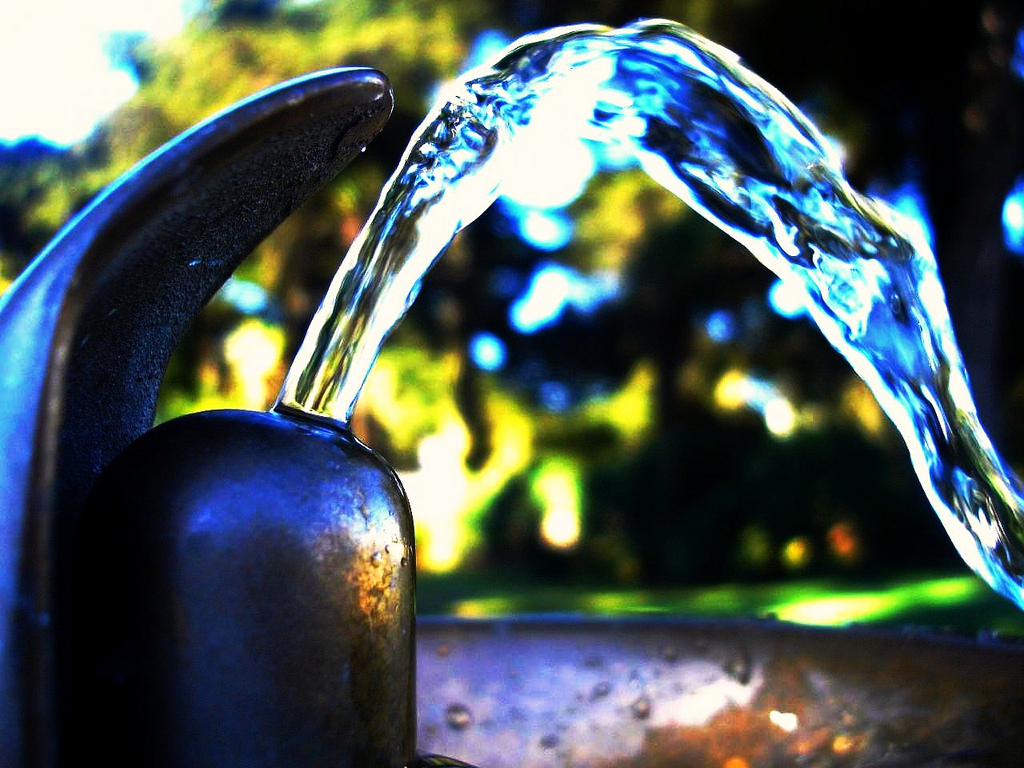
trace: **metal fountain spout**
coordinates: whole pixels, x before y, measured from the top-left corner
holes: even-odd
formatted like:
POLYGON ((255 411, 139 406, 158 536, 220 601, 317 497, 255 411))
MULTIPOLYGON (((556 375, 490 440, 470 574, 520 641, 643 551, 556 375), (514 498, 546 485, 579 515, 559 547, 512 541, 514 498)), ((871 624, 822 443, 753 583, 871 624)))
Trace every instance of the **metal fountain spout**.
POLYGON ((217 417, 186 427, 186 441, 123 457, 124 469, 108 470, 113 460, 153 425, 157 392, 171 352, 198 312, 255 246, 308 197, 347 165, 384 126, 393 106, 390 84, 379 71, 355 68, 322 71, 273 87, 209 119, 157 151, 106 191, 54 239, 0 301, 0 446, 0 766, 36 768, 86 764, 91 756, 108 765, 402 765, 411 755, 414 739, 412 564, 398 572, 360 568, 387 534, 412 553, 412 528, 405 497, 388 466, 346 433, 260 414, 233 414, 226 432, 217 417), (318 497, 310 480, 293 464, 277 477, 268 477, 260 456, 268 452, 310 459, 309 470, 331 475, 318 497), (231 509, 214 523, 202 525, 218 500, 231 509), (126 492, 129 510, 115 507, 126 492), (232 476, 219 460, 236 463, 232 476))

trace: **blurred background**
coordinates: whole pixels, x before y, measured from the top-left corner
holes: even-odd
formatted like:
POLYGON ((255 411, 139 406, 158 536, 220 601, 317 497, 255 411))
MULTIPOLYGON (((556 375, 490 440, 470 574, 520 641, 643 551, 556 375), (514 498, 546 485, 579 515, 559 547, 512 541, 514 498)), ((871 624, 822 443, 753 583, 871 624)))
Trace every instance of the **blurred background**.
MULTIPOLYGON (((514 611, 598 612, 662 611, 699 615, 766 615, 815 624, 870 622, 1024 634, 1024 616, 974 577, 959 560, 915 480, 902 442, 863 385, 771 275, 743 250, 637 171, 601 169, 590 156, 538 148, 537 166, 556 168, 550 183, 519 185, 459 237, 428 277, 412 311, 386 344, 360 399, 352 429, 396 466, 410 495, 417 525, 420 611, 481 615, 514 611)), ((597 0, 570 2, 531 0, 184 0, 141 3, 2 0, 0 28, 0 290, 5 288, 73 213, 146 154, 221 107, 292 76, 336 65, 376 66, 393 82, 397 109, 385 130, 342 175, 294 215, 252 255, 202 314, 172 362, 161 393, 159 419, 217 407, 267 408, 334 271, 440 86, 526 32, 582 21, 619 25, 643 16, 675 19, 729 48, 806 112, 840 149, 852 186, 891 202, 921 225, 934 246, 984 424, 1012 467, 1024 468, 1024 211, 1024 10, 1017 2, 899 3, 870 0, 597 0)))

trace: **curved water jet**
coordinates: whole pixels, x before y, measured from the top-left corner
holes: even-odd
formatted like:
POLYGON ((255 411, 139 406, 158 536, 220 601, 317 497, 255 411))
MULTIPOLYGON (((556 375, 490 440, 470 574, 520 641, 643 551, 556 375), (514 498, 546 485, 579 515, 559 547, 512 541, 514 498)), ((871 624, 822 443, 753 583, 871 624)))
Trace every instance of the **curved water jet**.
POLYGON ((539 124, 623 149, 654 179, 744 246, 801 295, 812 320, 867 384, 904 438, 920 484, 962 558, 997 591, 1024 608, 1024 493, 1019 482, 999 456, 979 422, 933 255, 921 236, 887 205, 857 193, 845 180, 837 154, 809 120, 780 93, 742 65, 736 56, 678 23, 646 19, 619 29, 586 25, 551 30, 517 40, 490 64, 469 72, 448 88, 421 124, 364 229, 353 244, 302 345, 276 406, 347 420, 382 342, 412 304, 421 280, 458 231, 479 216, 498 196, 510 168, 530 161, 523 138, 539 124), (554 108, 559 120, 538 119, 554 108))

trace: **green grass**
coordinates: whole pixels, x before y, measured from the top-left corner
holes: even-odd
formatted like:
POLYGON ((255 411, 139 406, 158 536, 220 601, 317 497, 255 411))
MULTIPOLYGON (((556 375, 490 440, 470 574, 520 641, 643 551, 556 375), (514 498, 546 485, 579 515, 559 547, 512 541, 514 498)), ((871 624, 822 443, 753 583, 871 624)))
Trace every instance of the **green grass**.
POLYGON ((418 603, 419 613, 467 616, 501 616, 515 614, 562 613, 605 615, 663 614, 710 618, 730 618, 775 616, 781 620, 814 625, 837 626, 852 624, 927 628, 972 634, 987 631, 1024 638, 1024 613, 973 575, 960 572, 951 574, 913 574, 885 580, 859 582, 824 579, 761 584, 729 584, 661 589, 612 589, 577 584, 567 585, 524 579, 507 580, 477 575, 419 576, 418 603))

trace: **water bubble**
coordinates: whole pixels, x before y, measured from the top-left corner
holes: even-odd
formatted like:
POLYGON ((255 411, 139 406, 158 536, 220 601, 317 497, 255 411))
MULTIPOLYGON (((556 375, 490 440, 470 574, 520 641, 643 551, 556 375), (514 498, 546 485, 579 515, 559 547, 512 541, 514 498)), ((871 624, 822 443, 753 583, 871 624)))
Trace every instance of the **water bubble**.
POLYGON ((436 655, 441 658, 445 658, 449 656, 450 652, 450 646, 446 643, 441 643, 436 647, 435 652, 436 655))
POLYGON ((447 725, 453 730, 462 731, 470 728, 473 723, 473 717, 471 711, 463 704, 456 703, 448 706, 446 710, 445 717, 447 725))
POLYGON ((646 695, 640 697, 633 702, 630 707, 631 714, 635 719, 642 720, 646 719, 650 716, 652 709, 652 702, 646 695))
POLYGON ((560 738, 557 734, 549 733, 543 736, 540 740, 540 746, 544 749, 552 749, 558 746, 560 742, 560 738))
POLYGON ((605 697, 611 692, 611 686, 609 682, 605 681, 601 681, 596 683, 590 693, 590 699, 592 702, 605 697))

